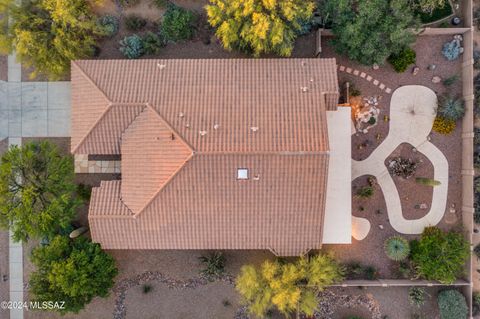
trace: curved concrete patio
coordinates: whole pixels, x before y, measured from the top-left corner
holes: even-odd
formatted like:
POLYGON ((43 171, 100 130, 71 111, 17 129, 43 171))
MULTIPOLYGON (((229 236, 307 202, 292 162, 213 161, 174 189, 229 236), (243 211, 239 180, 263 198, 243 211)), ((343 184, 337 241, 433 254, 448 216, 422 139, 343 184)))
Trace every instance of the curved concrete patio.
POLYGON ((442 152, 426 139, 431 130, 436 115, 437 105, 437 98, 435 93, 427 87, 416 85, 407 85, 399 88, 393 93, 390 108, 390 124, 389 133, 385 140, 380 144, 368 158, 362 161, 352 160, 352 180, 363 175, 371 175, 375 176, 384 194, 389 220, 392 226, 397 232, 405 234, 420 234, 425 227, 437 225, 441 220, 445 212, 448 192, 448 161, 442 152), (440 181, 441 185, 434 187, 432 201, 429 212, 424 217, 413 220, 408 220, 403 217, 401 202, 398 191, 390 174, 384 163, 386 158, 402 143, 409 143, 430 160, 434 168, 434 179, 440 181))

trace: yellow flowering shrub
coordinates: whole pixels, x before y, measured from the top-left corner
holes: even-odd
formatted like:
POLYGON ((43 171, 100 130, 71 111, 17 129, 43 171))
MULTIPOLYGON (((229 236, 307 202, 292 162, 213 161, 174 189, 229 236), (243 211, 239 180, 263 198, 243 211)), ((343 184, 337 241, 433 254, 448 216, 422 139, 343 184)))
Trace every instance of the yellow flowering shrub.
POLYGON ((456 122, 450 119, 447 119, 443 117, 439 116, 437 116, 434 121, 433 126, 433 130, 438 133, 442 134, 447 135, 451 133, 455 130, 456 124, 456 122))

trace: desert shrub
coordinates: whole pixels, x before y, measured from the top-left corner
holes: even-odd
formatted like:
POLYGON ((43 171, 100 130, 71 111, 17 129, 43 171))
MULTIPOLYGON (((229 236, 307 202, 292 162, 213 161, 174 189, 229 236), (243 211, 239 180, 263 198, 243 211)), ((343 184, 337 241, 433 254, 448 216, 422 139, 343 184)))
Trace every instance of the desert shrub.
MULTIPOLYGON (((474 216, 474 221, 476 224, 480 224, 480 177, 476 177, 474 181, 474 195, 475 193, 474 200, 474 209, 475 207, 474 216)), ((477 157, 475 158, 478 158, 478 154, 477 157)))
POLYGON ((205 267, 199 272, 203 275, 207 277, 217 277, 222 275, 225 271, 225 256, 220 252, 214 252, 214 253, 208 256, 203 256, 199 257, 199 259, 205 267))
POLYGON ((397 53, 395 53, 389 56, 388 61, 393 67, 396 72, 401 73, 407 70, 408 67, 416 62, 416 54, 414 50, 409 47, 406 47, 406 48, 397 53))
POLYGON ((403 261, 399 263, 397 270, 399 277, 404 279, 411 278, 412 271, 410 263, 408 261, 403 261))
POLYGON ((103 35, 107 37, 111 37, 115 36, 118 32, 119 28, 119 21, 118 17, 111 15, 104 15, 98 19, 98 23, 103 35))
POLYGON ((426 294, 425 288, 419 287, 411 287, 408 292, 408 296, 409 302, 412 306, 415 306, 419 308, 425 304, 425 300, 426 294))
POLYGON ((33 295, 33 301, 65 301, 65 308, 56 310, 63 314, 67 312, 78 312, 95 297, 107 297, 114 283, 114 277, 118 274, 114 258, 103 251, 99 244, 91 242, 87 239, 82 237, 72 240, 64 236, 57 236, 47 245, 42 245, 34 249, 31 256, 32 262, 35 266, 35 270, 30 277, 30 291, 33 295))
POLYGON ((411 159, 410 158, 396 157, 389 161, 388 165, 388 169, 391 174, 393 175, 402 177, 407 179, 414 175, 417 167, 417 163, 411 159))
POLYGON ((465 105, 463 100, 455 98, 451 96, 441 96, 439 99, 439 104, 437 114, 446 119, 456 121, 460 119, 464 116, 465 110, 465 105))
POLYGON ((126 16, 125 20, 125 24, 128 30, 133 31, 139 31, 143 29, 146 25, 147 24, 147 20, 139 16, 134 14, 129 14, 131 15, 126 16))
POLYGON ((102 33, 98 26, 97 19, 93 13, 91 1, 83 0, 58 1, 52 0, 30 1, 15 1, 8 0, 0 2, 0 23, 2 30, 0 34, 0 50, 4 55, 15 51, 17 59, 25 68, 33 70, 29 75, 32 79, 41 74, 46 76, 51 80, 62 79, 70 70, 71 61, 92 57, 97 38, 102 33))
POLYGON ((124 55, 126 57, 129 59, 136 59, 144 55, 143 41, 142 40, 139 36, 135 34, 135 35, 125 37, 125 38, 120 41, 120 50, 124 55))
POLYGON ((315 7, 315 2, 311 0, 273 0, 269 1, 257 0, 210 0, 210 4, 206 6, 209 24, 216 29, 216 35, 227 50, 239 50, 257 55, 272 53, 282 56, 290 56, 296 39, 299 33, 304 32, 305 24, 312 18, 315 7))
POLYGON ((473 65, 476 70, 480 69, 480 51, 475 50, 473 53, 474 63, 474 65, 473 65))
POLYGON ((91 185, 87 185, 80 183, 77 187, 77 195, 84 201, 89 201, 91 196, 92 188, 92 186, 91 185))
POLYGON ((457 278, 463 274, 463 267, 470 254, 469 244, 464 238, 462 234, 453 231, 445 232, 435 227, 426 227, 424 230, 420 239, 411 241, 411 259, 415 266, 416 271, 419 277, 422 277, 428 280, 436 280, 444 284, 452 284, 457 278))
POLYGON ((143 46, 145 54, 157 54, 160 50, 160 49, 166 45, 165 41, 162 35, 156 34, 152 32, 148 32, 142 37, 143 46))
POLYGON ((334 36, 331 42, 338 53, 345 54, 351 59, 365 65, 383 64, 388 57, 399 52, 414 42, 415 37, 412 31, 418 23, 407 1, 391 0, 327 0, 320 2, 320 11, 323 16, 328 16, 332 22, 331 28, 334 36))
POLYGON ((472 298, 472 314, 474 317, 479 315, 480 313, 480 292, 474 292, 472 298))
POLYGON ((459 40, 455 39, 451 41, 446 43, 445 43, 442 49, 442 53, 447 60, 451 61, 455 60, 460 56, 461 50, 461 44, 459 40))
POLYGON ((480 244, 478 244, 474 247, 473 251, 475 255, 479 260, 480 258, 480 244))
POLYGON ((445 86, 450 86, 457 82, 459 78, 459 76, 458 75, 455 75, 451 76, 443 80, 442 83, 445 86))
POLYGON ((141 0, 118 0, 119 4, 123 7, 132 7, 137 5, 141 0))
POLYGON ((366 266, 364 269, 364 273, 365 279, 370 280, 374 280, 378 279, 378 272, 376 268, 372 266, 366 266))
POLYGON ((12 231, 14 241, 21 241, 25 242, 29 239, 51 238, 69 227, 76 214, 76 209, 83 203, 75 194, 77 186, 74 182, 74 166, 72 157, 62 155, 56 145, 49 142, 39 142, 26 143, 21 147, 12 147, 2 156, 0 164, 0 227, 12 231))
POLYGON ((391 259, 395 261, 401 261, 407 258, 410 252, 410 247, 408 241, 402 237, 398 236, 394 236, 387 239, 384 244, 384 249, 387 256, 391 259))
POLYGON ((196 18, 193 12, 182 8, 177 6, 173 4, 168 4, 167 9, 164 15, 162 25, 162 32, 166 38, 170 41, 188 40, 193 37, 194 33, 194 27, 196 18))
POLYGON ((456 122, 452 120, 444 118, 441 116, 436 116, 435 120, 434 121, 432 129, 436 132, 442 134, 447 135, 451 133, 455 130, 456 124, 456 122))
POLYGON ((361 198, 371 198, 369 197, 373 196, 374 192, 373 188, 369 186, 367 186, 360 188, 357 192, 357 196, 359 196, 361 198))
POLYGON ((458 291, 453 289, 441 291, 438 295, 438 300, 437 298, 439 309, 441 319, 466 319, 468 314, 468 307, 464 295, 458 291))
POLYGON ((446 6, 448 1, 449 0, 416 0, 413 4, 419 7, 417 8, 423 12, 428 13, 434 12, 433 11, 437 8, 442 8, 446 6))
POLYGON ((236 281, 236 289, 244 299, 247 305, 249 312, 258 317, 264 317, 268 311, 274 308, 278 309, 283 314, 288 315, 297 310, 311 317, 319 304, 315 295, 326 287, 343 279, 343 269, 335 260, 331 255, 317 255, 309 258, 301 258, 294 262, 265 261, 258 267, 251 265, 246 265, 242 267, 236 281))
POLYGON ((145 294, 147 294, 152 291, 153 287, 150 285, 146 284, 142 286, 142 292, 145 294))
POLYGON ((417 183, 423 185, 430 186, 434 187, 435 186, 441 185, 441 182, 430 178, 418 177, 417 176, 416 181, 417 183))

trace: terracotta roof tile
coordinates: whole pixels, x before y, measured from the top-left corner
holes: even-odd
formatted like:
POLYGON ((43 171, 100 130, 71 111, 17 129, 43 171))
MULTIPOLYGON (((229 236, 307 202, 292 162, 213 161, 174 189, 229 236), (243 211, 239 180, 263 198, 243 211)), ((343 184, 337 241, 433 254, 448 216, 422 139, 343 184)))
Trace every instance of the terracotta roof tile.
POLYGON ((121 197, 125 204, 135 213, 139 213, 143 208, 164 185, 183 165, 188 160, 192 154, 192 150, 182 141, 180 137, 169 128, 153 109, 147 107, 133 122, 122 135, 121 153, 122 157, 122 178, 121 197))
MULTIPOLYGON (((245 59, 241 60, 200 60, 78 61, 74 64, 107 96, 111 104, 134 107, 141 103, 148 104, 139 115, 137 109, 127 113, 108 113, 101 111, 90 132, 84 130, 86 120, 74 118, 72 128, 77 139, 83 134, 82 152, 118 152, 119 131, 122 157, 122 182, 103 184, 94 190, 89 216, 93 239, 109 249, 271 249, 281 255, 297 255, 321 246, 327 181, 328 145, 326 109, 334 110, 339 99, 335 59, 245 59), (237 180, 237 168, 248 168, 249 180, 237 180)), ((92 87, 78 86, 78 91, 73 90, 73 108, 84 109, 79 95, 88 95, 92 87)), ((101 104, 87 99, 86 103, 102 108, 101 104)), ((77 111, 75 116, 84 117, 83 113, 77 111)), ((84 81, 76 76, 75 81, 84 81)))

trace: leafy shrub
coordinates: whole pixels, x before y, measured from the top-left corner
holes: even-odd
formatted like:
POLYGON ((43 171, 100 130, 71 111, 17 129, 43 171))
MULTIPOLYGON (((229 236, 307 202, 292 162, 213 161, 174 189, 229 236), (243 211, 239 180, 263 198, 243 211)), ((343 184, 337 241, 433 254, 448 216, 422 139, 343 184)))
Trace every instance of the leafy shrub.
POLYGON ((80 198, 85 201, 89 201, 91 196, 92 187, 91 185, 87 185, 80 183, 77 187, 77 193, 80 198))
POLYGON ((439 104, 437 114, 446 119, 456 121, 460 119, 464 116, 465 112, 465 106, 463 100, 455 98, 451 96, 441 96, 439 99, 439 104))
POLYGON ((143 41, 142 40, 138 35, 131 35, 133 36, 128 36, 123 39, 120 42, 120 46, 121 44, 120 50, 124 55, 126 57, 129 59, 136 59, 144 55, 143 41))
POLYGON ((434 121, 432 129, 436 132, 442 134, 447 135, 451 133, 455 130, 456 124, 456 122, 452 120, 443 118, 442 116, 436 116, 435 120, 434 121))
POLYGON ((410 263, 407 261, 403 261, 399 263, 397 271, 400 278, 407 279, 407 278, 411 278, 412 271, 410 263))
POLYGON ((455 39, 451 41, 444 44, 442 51, 442 53, 447 60, 451 61, 455 60, 460 56, 461 50, 461 45, 459 40, 455 39))
POLYGON ((419 308, 425 304, 425 300, 426 292, 424 288, 418 287, 411 287, 408 292, 408 296, 409 302, 412 306, 415 306, 419 308))
POLYGON ((164 47, 166 43, 165 43, 163 36, 156 34, 152 32, 147 32, 144 36, 142 40, 143 42, 143 46, 145 54, 157 54, 160 50, 160 48, 164 47))
POLYGON ((128 30, 133 31, 139 31, 143 29, 146 26, 147 22, 144 18, 141 17, 134 14, 130 14, 132 15, 128 15, 125 19, 125 24, 128 30))
POLYGON ((106 36, 107 37, 111 37, 115 36, 118 32, 119 28, 119 21, 118 17, 111 15, 104 15, 98 19, 98 24, 102 31, 102 35, 106 36))
POLYGON ((414 50, 409 47, 406 47, 406 48, 397 53, 395 53, 389 56, 388 61, 393 67, 396 72, 401 73, 407 70, 408 67, 416 62, 416 54, 414 50))
POLYGON ((428 280, 436 280, 444 284, 452 284, 463 272, 463 267, 470 254, 469 244, 464 238, 462 234, 453 231, 445 232, 435 227, 426 227, 423 232, 420 240, 413 240, 411 243, 411 259, 415 266, 418 276, 422 277, 428 280))
POLYGON ((472 314, 474 317, 479 315, 480 313, 480 293, 478 292, 474 292, 472 298, 473 305, 472 306, 472 314))
POLYGON ((171 3, 167 5, 167 9, 164 15, 162 25, 162 32, 167 39, 171 41, 187 40, 193 37, 194 33, 194 25, 196 19, 192 11, 186 10, 171 3))
POLYGON ((294 262, 265 261, 258 267, 251 265, 246 265, 242 267, 239 275, 236 281, 236 289, 247 303, 250 312, 259 317, 264 317, 268 311, 275 307, 282 313, 286 315, 297 310, 311 317, 318 305, 316 294, 321 291, 326 287, 343 279, 343 269, 335 260, 331 255, 317 255, 309 258, 301 258, 294 262))
POLYGON ((30 285, 35 301, 61 300, 65 302, 65 309, 57 309, 61 313, 72 312, 76 313, 97 296, 106 297, 114 283, 114 278, 117 274, 114 258, 103 251, 99 244, 91 242, 87 239, 82 237, 72 240, 64 236, 57 236, 47 245, 38 247, 33 250, 31 258, 36 270, 30 275, 30 285))
POLYGON ((441 182, 430 178, 418 177, 417 176, 416 181, 417 183, 423 185, 430 186, 434 187, 435 186, 441 185, 441 182))
POLYGON ((364 269, 365 279, 370 280, 376 280, 378 277, 378 272, 375 267, 371 266, 366 266, 364 269))
POLYGON ((431 13, 437 8, 441 8, 445 7, 448 3, 448 0, 416 0, 415 2, 419 9, 423 12, 427 13, 431 13))
MULTIPOLYGON (((474 215, 474 221, 476 224, 480 224, 480 177, 476 177, 474 183, 474 191, 475 195, 474 200, 474 206, 475 210, 474 215)), ((475 158, 478 158, 478 154, 477 157, 475 158)))
POLYGON ((443 80, 442 84, 445 86, 450 86, 457 82, 459 78, 459 76, 458 75, 455 75, 451 76, 443 80))
MULTIPOLYGON (((480 70, 480 51, 475 50, 473 53, 474 63, 474 69, 478 70, 479 68, 480 70)), ((480 20, 476 20, 479 21, 480 21, 480 20)))
POLYGON ((203 263, 204 267, 201 271, 201 275, 202 274, 207 277, 217 277, 222 275, 225 271, 225 259, 224 255, 220 252, 216 252, 208 256, 203 256, 199 257, 200 261, 203 263))
POLYGON ((387 256, 391 259, 395 261, 399 261, 403 260, 407 258, 410 252, 410 247, 408 241, 402 237, 398 236, 394 236, 387 239, 384 244, 384 249, 387 256))
POLYGON ((414 175, 415 172, 417 167, 417 163, 411 159, 407 158, 400 157, 396 157, 389 161, 388 165, 388 169, 391 174, 397 176, 403 177, 403 178, 407 179, 414 175))
POLYGON ((367 186, 360 188, 357 192, 357 196, 359 196, 361 198, 371 198, 369 197, 373 196, 374 191, 372 187, 368 186, 367 186))
POLYGON ((439 309, 441 319, 466 319, 468 314, 468 307, 464 295, 458 291, 453 289, 441 291, 438 295, 438 300, 437 298, 439 309))

